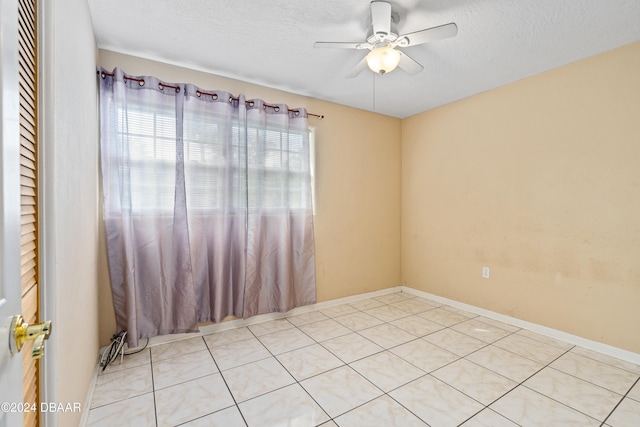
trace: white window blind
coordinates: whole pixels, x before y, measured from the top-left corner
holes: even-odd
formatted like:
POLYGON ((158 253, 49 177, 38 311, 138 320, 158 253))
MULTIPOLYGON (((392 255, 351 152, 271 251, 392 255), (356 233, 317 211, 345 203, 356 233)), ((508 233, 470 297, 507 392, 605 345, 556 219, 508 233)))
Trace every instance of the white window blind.
MULTIPOLYGON (((276 212, 281 209, 291 210, 308 209, 312 202, 308 187, 312 179, 308 148, 303 141, 310 136, 308 129, 306 135, 299 130, 271 128, 266 129, 248 128, 246 134, 247 144, 240 144, 239 137, 240 133, 237 123, 229 125, 213 116, 188 116, 184 120, 183 147, 187 208, 193 211, 205 211, 215 213, 231 206, 239 209, 254 208, 276 212)), ((133 211, 139 213, 173 210, 175 193, 177 144, 175 114, 173 110, 151 109, 145 106, 129 106, 124 110, 118 111, 117 134, 125 142, 121 145, 128 153, 112 153, 118 157, 111 161, 118 162, 128 159, 124 168, 130 181, 130 203, 133 211)))

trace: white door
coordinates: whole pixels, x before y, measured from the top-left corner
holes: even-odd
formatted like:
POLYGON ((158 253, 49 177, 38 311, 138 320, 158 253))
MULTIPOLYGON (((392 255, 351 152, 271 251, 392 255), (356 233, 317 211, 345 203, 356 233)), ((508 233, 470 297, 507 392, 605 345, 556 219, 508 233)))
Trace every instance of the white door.
POLYGON ((17 0, 0 0, 0 115, 1 119, 0 136, 0 427, 22 426, 23 416, 21 402, 23 393, 22 386, 22 354, 10 354, 9 343, 11 318, 21 312, 20 265, 20 229, 19 128, 18 61, 17 0))

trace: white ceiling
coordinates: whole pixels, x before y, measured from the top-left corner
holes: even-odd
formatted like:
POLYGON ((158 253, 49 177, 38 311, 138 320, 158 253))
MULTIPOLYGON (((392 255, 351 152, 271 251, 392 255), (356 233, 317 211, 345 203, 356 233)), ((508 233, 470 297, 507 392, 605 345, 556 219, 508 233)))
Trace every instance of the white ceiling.
POLYGON ((98 44, 100 48, 183 66, 391 116, 402 118, 629 43, 640 40, 640 0, 391 0, 393 11, 398 14, 398 33, 403 34, 451 22, 458 24, 458 35, 454 38, 402 49, 424 66, 424 70, 412 77, 399 69, 381 77, 367 70, 354 79, 344 77, 369 51, 313 48, 314 41, 364 41, 371 24, 369 0, 88 0, 98 44))

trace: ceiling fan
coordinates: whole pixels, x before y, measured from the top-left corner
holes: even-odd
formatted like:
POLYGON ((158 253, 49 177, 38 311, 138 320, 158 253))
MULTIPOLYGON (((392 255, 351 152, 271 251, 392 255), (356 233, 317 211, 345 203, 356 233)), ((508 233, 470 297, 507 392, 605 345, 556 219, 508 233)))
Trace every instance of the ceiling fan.
POLYGON ((458 30, 456 23, 450 23, 402 35, 395 33, 392 26, 397 20, 397 16, 392 14, 391 3, 384 1, 372 1, 370 5, 372 21, 372 34, 368 36, 365 42, 314 42, 314 48, 327 48, 366 49, 371 50, 354 68, 346 77, 354 77, 358 75, 367 67, 376 73, 383 74, 393 71, 397 67, 412 75, 421 71, 423 67, 405 53, 395 48, 399 47, 403 48, 448 38, 455 36, 458 30))

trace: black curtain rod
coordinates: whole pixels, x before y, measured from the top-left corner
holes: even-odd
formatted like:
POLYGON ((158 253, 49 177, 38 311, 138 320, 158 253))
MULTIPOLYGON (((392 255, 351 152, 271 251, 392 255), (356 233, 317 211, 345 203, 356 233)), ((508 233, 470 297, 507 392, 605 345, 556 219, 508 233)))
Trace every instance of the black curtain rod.
MULTIPOLYGON (((214 97, 215 100, 219 96, 215 93, 212 93, 200 91, 196 91, 197 96, 206 95, 214 97)), ((123 76, 125 80, 138 81, 142 86, 144 83, 144 79, 139 79, 131 77, 123 76)), ((97 71, 101 75, 103 79, 107 76, 113 77, 115 75, 112 73, 103 72, 97 71)), ((163 88, 165 87, 172 88, 178 90, 180 87, 161 83, 158 84, 163 88)), ((316 117, 319 119, 323 119, 325 115, 320 115, 307 112, 307 115, 310 116, 316 117)), ((280 106, 267 104, 265 102, 264 106, 267 107, 276 109, 277 112, 280 106)), ((244 101, 248 105, 253 106, 253 101, 244 101)), ((231 97, 229 101, 238 101, 238 98, 231 97)), ((298 110, 293 110, 289 109, 288 112, 298 112, 298 110)))

